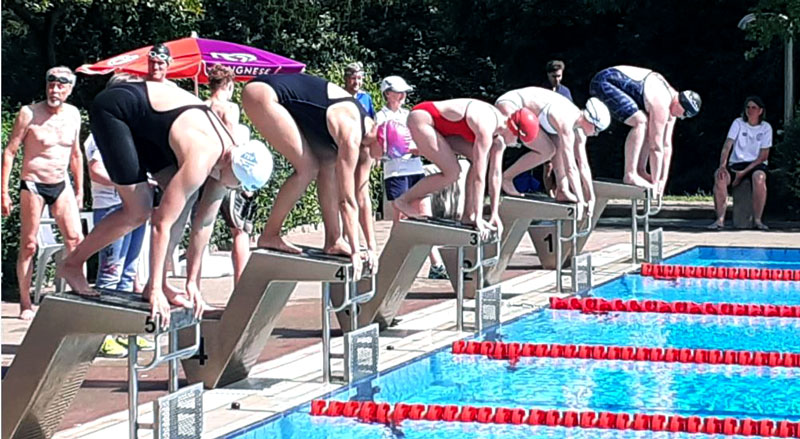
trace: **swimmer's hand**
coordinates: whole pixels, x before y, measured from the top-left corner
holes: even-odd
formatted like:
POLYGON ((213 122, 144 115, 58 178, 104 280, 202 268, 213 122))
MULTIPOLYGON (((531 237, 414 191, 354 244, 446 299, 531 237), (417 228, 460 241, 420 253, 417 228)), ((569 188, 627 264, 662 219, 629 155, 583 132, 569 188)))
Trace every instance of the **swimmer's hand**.
POLYGON ((10 195, 6 193, 2 195, 2 216, 9 216, 13 207, 12 201, 10 195))
POLYGON ((167 329, 169 326, 171 314, 171 308, 169 302, 161 289, 156 287, 150 288, 145 287, 144 295, 149 295, 151 307, 151 318, 155 321, 160 314, 161 316, 161 325, 163 329, 167 329))
POLYGON ((363 268, 363 263, 362 258, 360 252, 355 252, 350 255, 351 262, 353 266, 353 281, 356 281, 360 279, 362 274, 363 268))
POLYGON ((496 233, 499 239, 502 235, 503 231, 503 226, 501 218, 500 219, 499 214, 495 213, 490 217, 489 221, 489 225, 496 233))
POLYGON ((378 259, 375 253, 371 250, 365 250, 363 253, 363 260, 366 264, 372 274, 375 275, 378 269, 378 259))
POLYGON ((186 283, 186 291, 188 298, 190 302, 193 306, 195 318, 200 319, 206 305, 203 299, 202 300, 202 295, 196 283, 188 281, 186 283))

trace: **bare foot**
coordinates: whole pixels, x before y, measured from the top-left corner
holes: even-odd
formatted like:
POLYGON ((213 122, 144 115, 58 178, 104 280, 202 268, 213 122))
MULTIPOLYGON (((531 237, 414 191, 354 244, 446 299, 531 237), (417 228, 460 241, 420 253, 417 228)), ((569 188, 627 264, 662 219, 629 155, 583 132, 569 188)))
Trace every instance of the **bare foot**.
POLYGON ((513 183, 513 180, 509 180, 503 179, 501 189, 502 187, 502 191, 509 195, 514 196, 520 197, 523 196, 519 191, 517 191, 513 183))
POLYGON ((415 211, 410 204, 401 197, 393 200, 393 207, 398 210, 403 214, 410 218, 419 219, 425 218, 415 211))
POLYGON ((715 221, 715 222, 707 226, 706 225, 706 229, 713 230, 720 230, 724 229, 724 224, 717 221, 715 221))
POLYGON ((27 308, 29 309, 22 309, 20 315, 19 314, 19 319, 25 321, 30 321, 34 318, 35 314, 36 313, 32 310, 34 309, 27 308))
POLYGON ((325 246, 322 251, 326 254, 335 255, 340 255, 349 256, 351 252, 350 251, 350 246, 341 238, 336 241, 336 243, 331 246, 325 246))
POLYGON ((270 237, 266 237, 263 235, 258 239, 257 246, 259 248, 263 248, 275 250, 287 253, 296 254, 301 254, 302 250, 298 247, 286 241, 280 236, 270 237))
POLYGON ((653 189, 653 185, 647 180, 637 175, 633 176, 625 176, 622 181, 627 184, 648 189, 653 189))
POLYGON ((73 267, 63 262, 57 266, 56 276, 64 279, 73 290, 73 293, 83 296, 90 297, 99 297, 100 293, 93 289, 89 284, 80 266, 76 267, 73 267))
POLYGON ((758 221, 754 221, 754 228, 758 230, 764 231, 769 230, 769 227, 764 224, 763 223, 763 222, 758 221))
POLYGON ((558 201, 562 201, 576 203, 579 201, 576 195, 570 191, 564 191, 560 189, 557 189, 555 199, 558 201))

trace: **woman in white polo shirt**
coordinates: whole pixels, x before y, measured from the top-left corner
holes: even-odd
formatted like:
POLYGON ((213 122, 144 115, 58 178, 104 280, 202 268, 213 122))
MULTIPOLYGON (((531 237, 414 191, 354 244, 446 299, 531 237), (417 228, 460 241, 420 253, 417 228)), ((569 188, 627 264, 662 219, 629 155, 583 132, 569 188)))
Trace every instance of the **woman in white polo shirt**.
MULTIPOLYGON (((384 173, 384 187, 388 202, 391 203, 407 191, 425 176, 421 157, 409 155, 397 158, 387 158, 383 159, 384 173)), ((387 104, 376 114, 376 121, 378 125, 387 121, 395 121, 405 125, 410 111, 402 107, 407 97, 407 93, 414 89, 400 76, 388 76, 381 81, 380 88, 387 104)), ((428 279, 447 279, 447 274, 438 250, 434 247, 431 251, 430 256, 431 267, 428 275, 428 279)), ((418 205, 414 206, 417 214, 432 216, 430 198, 425 198, 418 205)), ((399 209, 393 208, 393 219, 395 223, 402 218, 399 209)))
POLYGON ((724 220, 728 187, 735 187, 750 175, 752 182, 752 195, 755 228, 762 230, 769 229, 762 221, 762 216, 767 194, 766 182, 767 168, 767 161, 772 142, 772 128, 769 123, 765 121, 765 109, 763 101, 757 95, 746 98, 742 117, 735 119, 730 128, 721 154, 720 165, 715 174, 714 196, 716 213, 716 221, 707 228, 717 230, 724 228, 724 220))

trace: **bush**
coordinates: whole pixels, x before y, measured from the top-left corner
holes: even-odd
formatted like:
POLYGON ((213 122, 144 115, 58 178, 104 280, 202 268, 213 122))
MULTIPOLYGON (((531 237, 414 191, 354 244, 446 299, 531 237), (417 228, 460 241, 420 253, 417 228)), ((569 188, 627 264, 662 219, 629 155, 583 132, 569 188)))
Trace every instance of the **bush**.
MULTIPOLYGON (((15 267, 19 246, 20 217, 18 208, 14 208, 10 216, 2 218, 2 300, 18 300, 18 291, 16 271, 15 267)), ((6 100, 2 100, 2 140, 3 150, 5 150, 20 105, 12 105, 6 100)), ((20 148, 9 180, 9 192, 14 207, 19 205, 19 177, 22 161, 22 148, 20 148)))
POLYGON ((795 117, 785 129, 783 139, 774 145, 770 160, 770 165, 775 168, 771 173, 770 185, 768 199, 770 210, 782 215, 794 218, 800 213, 800 111, 796 111, 795 117))

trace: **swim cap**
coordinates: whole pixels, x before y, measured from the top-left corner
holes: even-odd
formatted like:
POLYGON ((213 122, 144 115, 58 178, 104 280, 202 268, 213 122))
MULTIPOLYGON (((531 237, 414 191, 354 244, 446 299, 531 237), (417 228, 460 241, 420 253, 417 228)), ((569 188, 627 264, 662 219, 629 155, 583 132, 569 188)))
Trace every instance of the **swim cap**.
POLYGON ((256 191, 265 185, 269 179, 273 170, 273 157, 265 145, 257 140, 253 139, 244 144, 233 147, 231 154, 231 164, 234 174, 241 184, 244 191, 256 191))
POLYGON ((523 108, 516 111, 509 116, 507 120, 507 125, 512 134, 519 137, 522 142, 527 143, 532 142, 538 135, 540 126, 538 118, 532 111, 527 108, 523 108))
POLYGON ((412 139, 409 131, 406 125, 393 120, 389 120, 378 125, 377 130, 377 138, 378 144, 382 147, 384 154, 391 158, 399 158, 409 153, 409 149, 412 143, 412 139))
POLYGON ((683 107, 684 111, 684 117, 688 118, 694 116, 698 114, 701 108, 702 104, 702 100, 698 93, 690 90, 686 90, 679 93, 679 104, 683 107))
POLYGON ((171 53, 168 47, 161 43, 156 43, 151 49, 149 53, 150 58, 158 59, 168 63, 172 61, 171 53))
POLYGON ((402 77, 398 76, 388 76, 381 81, 380 85, 380 89, 382 93, 387 91, 392 91, 400 93, 413 91, 413 87, 408 84, 402 77))
POLYGON ((583 109, 583 114, 586 119, 595 126, 598 132, 601 132, 608 128, 611 122, 611 118, 610 113, 606 105, 601 101, 594 97, 590 97, 587 102, 584 111, 583 109))

